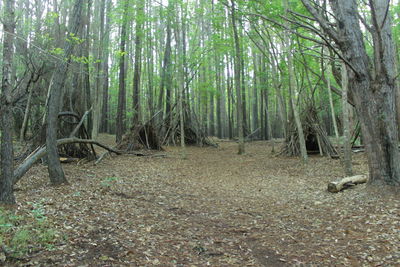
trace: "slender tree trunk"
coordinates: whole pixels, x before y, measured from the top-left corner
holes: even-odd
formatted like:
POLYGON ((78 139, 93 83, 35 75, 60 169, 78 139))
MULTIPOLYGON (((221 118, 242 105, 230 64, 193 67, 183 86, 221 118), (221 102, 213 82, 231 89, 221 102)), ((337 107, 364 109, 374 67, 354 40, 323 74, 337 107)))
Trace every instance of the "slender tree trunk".
POLYGON ((346 176, 353 176, 352 167, 352 155, 350 135, 350 129, 348 96, 347 98, 348 90, 348 78, 346 64, 342 63, 342 102, 343 124, 343 135, 344 139, 343 144, 343 151, 344 155, 343 160, 344 171, 346 176))
MULTIPOLYGON (((297 89, 296 77, 295 76, 293 62, 291 47, 291 42, 290 37, 288 31, 285 31, 284 35, 285 43, 285 48, 287 55, 287 62, 289 74, 289 79, 290 87, 294 93, 291 94, 290 100, 293 112, 293 114, 296 126, 299 139, 300 150, 301 156, 303 163, 306 163, 308 159, 305 141, 304 133, 300 117, 296 103, 297 102, 296 95, 298 94, 297 89)), ((289 8, 288 4, 288 0, 284 0, 285 8, 287 13, 289 12, 288 9, 289 8)))
MULTIPOLYGON (((183 41, 185 40, 180 38, 182 32, 179 27, 180 23, 177 19, 176 24, 177 29, 176 34, 177 49, 178 63, 178 94, 179 100, 178 98, 179 118, 180 136, 181 154, 182 158, 186 160, 187 154, 186 156, 185 137, 185 126, 184 107, 183 103, 184 99, 185 81, 184 72, 185 74, 184 59, 184 44, 183 41)), ((183 13, 181 9, 181 21, 183 27, 183 13)))
POLYGON ((168 130, 171 116, 170 111, 171 109, 170 100, 172 90, 171 88, 171 15, 172 17, 171 11, 172 5, 169 0, 167 16, 167 22, 165 50, 164 55, 162 68, 159 97, 158 102, 158 108, 161 112, 160 116, 161 120, 165 117, 163 116, 164 112, 164 103, 165 103, 166 124, 165 126, 168 130), (167 91, 165 102, 164 99, 165 91, 167 91))
POLYGON ((102 98, 103 96, 100 122, 100 126, 101 132, 109 132, 109 114, 108 110, 109 100, 108 102, 109 94, 109 59, 108 61, 109 53, 110 38, 111 16, 111 12, 112 2, 111 0, 107 0, 107 11, 106 9, 107 15, 105 29, 103 39, 103 51, 102 66, 103 72, 102 74, 103 76, 102 91, 103 89, 102 98))
POLYGON ((15 19, 15 0, 4 0, 3 27, 3 50, 2 79, 0 100, 1 106, 0 105, 1 135, 1 159, 0 188, 0 203, 5 204, 15 204, 15 199, 13 191, 13 167, 14 155, 12 139, 13 120, 12 107, 12 100, 11 96, 12 88, 11 80, 14 45, 15 19))
POLYGON ((239 39, 236 26, 235 5, 234 1, 231 1, 231 14, 232 26, 234 38, 235 47, 234 68, 235 85, 236 89, 237 105, 237 122, 239 143, 238 148, 238 154, 240 155, 245 153, 244 137, 243 120, 242 94, 241 81, 241 59, 240 46, 239 39))
POLYGON ((136 16, 136 25, 135 34, 136 32, 135 41, 135 59, 134 66, 133 89, 133 126, 139 123, 141 115, 140 100, 140 93, 141 71, 142 44, 143 34, 143 27, 145 16, 145 10, 144 12, 145 5, 145 1, 137 1, 136 16))
POLYGON ((282 128, 282 132, 285 139, 287 137, 288 119, 288 118, 285 101, 284 100, 282 90, 278 82, 278 73, 277 66, 278 62, 276 58, 276 54, 272 55, 271 56, 271 61, 272 83, 276 93, 277 99, 278 114, 281 121, 282 128))
MULTIPOLYGON (((331 112, 332 120, 334 130, 336 139, 339 140, 339 133, 337 124, 336 119, 335 111, 334 107, 332 94, 331 87, 331 83, 330 79, 331 75, 331 68, 330 64, 327 64, 327 78, 326 76, 327 81, 327 85, 330 108, 331 112)), ((347 96, 346 97, 347 99, 347 96)))
MULTIPOLYGON (((152 119, 155 113, 154 92, 154 81, 153 83, 154 75, 154 63, 153 44, 152 39, 153 37, 151 31, 152 30, 147 29, 147 39, 146 43, 147 53, 147 84, 149 97, 148 100, 149 114, 151 119, 152 119)), ((150 22, 147 24, 149 24, 148 28, 150 28, 150 22)))
MULTIPOLYGON (((70 63, 74 45, 74 42, 66 40, 64 51, 67 60, 58 64, 54 72, 49 89, 50 95, 47 113, 48 121, 46 133, 46 143, 48 154, 48 169, 50 180, 53 185, 58 185, 64 183, 68 183, 60 163, 57 147, 58 118, 58 114, 60 110, 61 97, 70 63)), ((76 0, 70 17, 69 34, 71 36, 77 36, 82 13, 83 0, 76 0)))
MULTIPOLYGON (((92 106, 91 90, 90 77, 90 65, 91 63, 89 59, 90 59, 90 36, 91 12, 92 4, 93 0, 88 0, 87 2, 86 19, 85 17, 86 23, 85 42, 84 55, 85 59, 86 57, 86 62, 84 65, 84 75, 83 73, 84 79, 85 101, 85 110, 89 110, 92 106)), ((91 135, 93 124, 93 117, 92 113, 88 113, 87 124, 87 128, 89 134, 90 132, 91 135)))
POLYGON ((116 142, 119 143, 122 139, 122 137, 125 131, 126 115, 126 76, 125 72, 126 44, 126 40, 128 37, 127 31, 128 23, 128 9, 130 1, 126 0, 124 8, 123 20, 122 25, 121 31, 120 50, 119 75, 119 85, 118 100, 118 104, 116 122, 116 142))
POLYGON ((32 97, 34 89, 32 85, 29 89, 29 91, 27 103, 25 109, 23 121, 20 131, 20 136, 19 138, 21 142, 25 140, 25 136, 27 129, 28 125, 28 121, 31 107, 32 97))
POLYGON ((257 54, 253 51, 252 58, 253 56, 253 87, 252 104, 252 132, 257 130, 259 126, 258 123, 259 118, 258 117, 258 93, 259 83, 258 85, 259 76, 257 62, 258 58, 257 54))
POLYGON ((105 30, 105 11, 106 9, 105 0, 101 0, 99 8, 99 18, 100 22, 99 33, 99 40, 97 58, 98 62, 96 62, 96 78, 95 91, 93 97, 93 120, 92 135, 91 133, 92 139, 96 139, 98 135, 100 128, 100 118, 102 106, 103 97, 102 96, 103 92, 102 83, 105 81, 102 78, 102 69, 103 65, 100 60, 104 60, 104 56, 103 56, 105 45, 104 41, 105 37, 104 28, 105 30))

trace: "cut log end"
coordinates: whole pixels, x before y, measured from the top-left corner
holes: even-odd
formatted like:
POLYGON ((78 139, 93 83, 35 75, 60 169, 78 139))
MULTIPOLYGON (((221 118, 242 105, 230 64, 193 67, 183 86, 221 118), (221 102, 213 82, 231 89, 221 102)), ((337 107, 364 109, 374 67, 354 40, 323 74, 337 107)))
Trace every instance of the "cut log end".
POLYGON ((366 175, 355 175, 357 176, 346 177, 342 179, 337 181, 331 182, 328 185, 328 192, 335 193, 339 192, 345 189, 361 183, 366 183, 368 179, 366 175))

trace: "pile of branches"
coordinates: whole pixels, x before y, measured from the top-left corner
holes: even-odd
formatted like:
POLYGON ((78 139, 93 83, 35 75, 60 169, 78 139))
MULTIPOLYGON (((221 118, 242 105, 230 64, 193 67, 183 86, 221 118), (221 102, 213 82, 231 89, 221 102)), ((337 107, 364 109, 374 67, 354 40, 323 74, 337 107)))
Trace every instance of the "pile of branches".
POLYGON ((117 144, 117 149, 123 151, 132 151, 145 149, 154 150, 163 150, 158 135, 150 121, 143 125, 142 124, 134 125, 123 137, 121 141, 117 144))
MULTIPOLYGON (((85 139, 89 140, 91 137, 86 128, 83 122, 90 111, 85 112, 83 116, 79 116, 79 114, 73 112, 67 111, 61 112, 58 116, 60 124, 58 135, 58 139, 70 137, 75 137, 79 139, 85 139)), ((96 153, 92 143, 70 143, 63 145, 59 146, 59 153, 61 157, 72 158, 77 158, 79 159, 86 158, 90 160, 96 159, 96 153)))
MULTIPOLYGON (((189 145, 198 146, 210 146, 217 147, 217 144, 213 142, 202 128, 198 120, 196 115, 193 111, 189 113, 185 108, 184 117, 184 128, 185 144, 189 145)), ((170 117, 166 117, 161 123, 157 128, 158 128, 160 132, 164 132, 162 142, 163 145, 174 144, 180 143, 181 133, 180 123, 179 119, 175 119, 171 120, 170 117)), ((173 118, 179 118, 179 114, 174 114, 173 118)))
MULTIPOLYGON (((331 142, 325 130, 320 122, 318 116, 317 111, 314 106, 310 106, 305 109, 301 116, 301 121, 303 128, 304 136, 306 143, 307 152, 312 153, 319 152, 326 156, 334 158, 338 158, 338 153, 337 151, 331 142)), ((286 138, 285 143, 280 154, 291 156, 300 156, 300 148, 299 137, 296 125, 292 119, 288 129, 288 134, 286 138)))

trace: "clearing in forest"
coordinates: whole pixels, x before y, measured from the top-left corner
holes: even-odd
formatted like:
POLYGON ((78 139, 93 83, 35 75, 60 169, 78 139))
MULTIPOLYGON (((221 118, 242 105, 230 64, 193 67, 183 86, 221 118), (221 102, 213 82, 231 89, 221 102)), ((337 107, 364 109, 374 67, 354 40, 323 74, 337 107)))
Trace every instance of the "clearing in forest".
MULTIPOLYGON (((339 161, 312 155, 307 166, 302 166, 298 158, 276 157, 271 153, 272 142, 258 141, 246 144, 246 155, 236 155, 237 147, 236 142, 220 142, 218 148, 208 147, 187 147, 188 159, 181 159, 179 148, 171 147, 160 153, 166 156, 140 157, 125 155, 105 158, 99 165, 70 163, 63 165, 70 185, 55 187, 48 186, 47 168, 40 165, 34 166, 17 186, 16 196, 19 202, 17 214, 40 209, 42 215, 48 219, 46 225, 57 233, 50 247, 31 247, 23 257, 7 259, 5 264, 11 266, 221 266, 289 266, 302 263, 318 266, 400 266, 400 206, 399 193, 388 187, 369 187, 363 184, 334 195, 326 191, 327 183, 344 175, 339 161)), ((355 173, 360 174, 367 172, 366 160, 363 154, 357 154, 353 159, 355 173)), ((102 136, 102 141, 113 140, 112 136, 102 136)))

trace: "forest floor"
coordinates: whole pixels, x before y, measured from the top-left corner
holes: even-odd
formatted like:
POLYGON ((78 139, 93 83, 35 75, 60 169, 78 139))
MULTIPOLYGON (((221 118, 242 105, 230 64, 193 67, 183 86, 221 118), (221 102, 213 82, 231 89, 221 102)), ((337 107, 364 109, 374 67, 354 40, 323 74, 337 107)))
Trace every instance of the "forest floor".
MULTIPOLYGON (((72 163, 63 165, 70 185, 58 187, 49 186, 46 166, 34 166, 17 186, 18 212, 40 208, 46 217, 48 227, 52 227, 58 234, 51 248, 34 248, 23 258, 2 263, 11 266, 355 266, 400 266, 400 192, 390 187, 360 185, 336 194, 326 192, 327 183, 344 176, 340 161, 318 156, 311 156, 307 166, 303 166, 298 158, 278 157, 271 153, 272 143, 263 141, 246 143, 246 155, 237 155, 237 143, 221 141, 218 148, 208 147, 187 147, 187 159, 181 159, 179 147, 168 147, 156 157, 140 157, 129 155, 107 157, 95 167, 92 163, 72 163)), ((354 155, 353 161, 355 174, 365 174, 367 170, 365 155, 359 153, 354 155)), ((103 142, 112 143, 113 136, 101 136, 103 142)))

